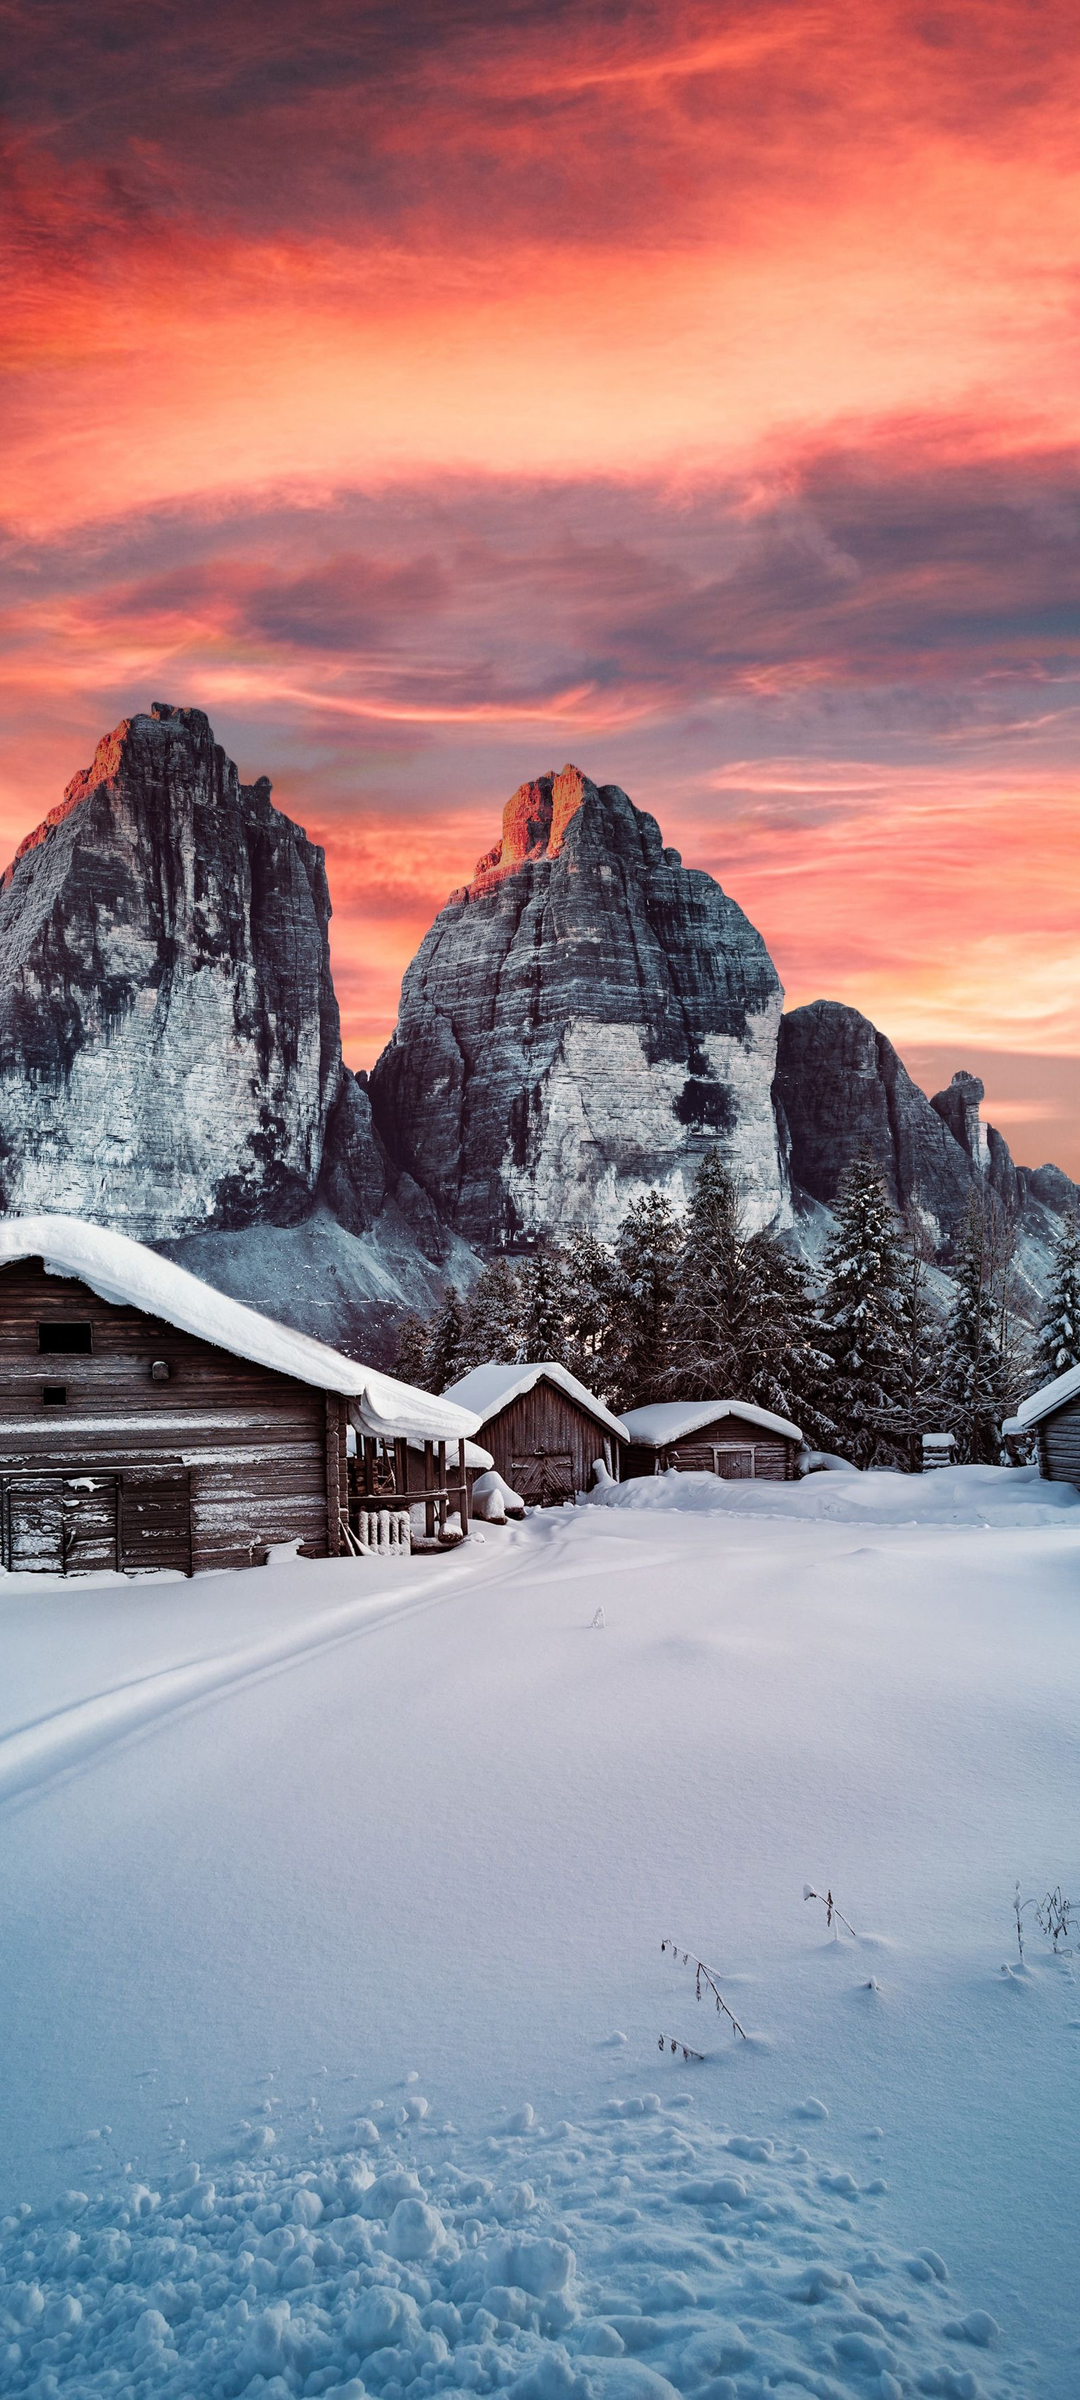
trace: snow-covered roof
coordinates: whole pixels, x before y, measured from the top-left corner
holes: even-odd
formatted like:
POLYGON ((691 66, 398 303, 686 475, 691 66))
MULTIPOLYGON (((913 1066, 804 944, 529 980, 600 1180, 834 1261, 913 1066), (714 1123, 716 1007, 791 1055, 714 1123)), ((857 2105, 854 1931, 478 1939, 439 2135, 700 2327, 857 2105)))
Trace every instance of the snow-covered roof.
POLYGON ((552 1361, 507 1365, 491 1361, 477 1366, 449 1388, 445 1396, 478 1413, 482 1424, 515 1399, 532 1390, 539 1380, 545 1379, 555 1384, 598 1422, 623 1441, 627 1438, 626 1425, 563 1366, 552 1361))
POLYGON ((1070 1369, 1037 1391, 1021 1403, 1011 1424, 1026 1427, 1033 1425, 1063 1404, 1080 1395, 1080 1365, 1070 1369))
POLYGON ((132 1306, 232 1354, 348 1400, 350 1418, 363 1432, 455 1440, 476 1431, 480 1420, 471 1406, 428 1394, 369 1367, 230 1298, 124 1233, 72 1216, 43 1214, 0 1218, 0 1269, 24 1259, 41 1256, 48 1273, 80 1279, 107 1302, 132 1306))
POLYGON ((727 1399, 688 1403, 676 1401, 656 1403, 626 1412, 625 1422, 630 1441, 658 1448, 687 1437, 716 1421, 728 1417, 737 1417, 765 1431, 801 1443, 804 1435, 796 1425, 771 1412, 743 1401, 727 1399))

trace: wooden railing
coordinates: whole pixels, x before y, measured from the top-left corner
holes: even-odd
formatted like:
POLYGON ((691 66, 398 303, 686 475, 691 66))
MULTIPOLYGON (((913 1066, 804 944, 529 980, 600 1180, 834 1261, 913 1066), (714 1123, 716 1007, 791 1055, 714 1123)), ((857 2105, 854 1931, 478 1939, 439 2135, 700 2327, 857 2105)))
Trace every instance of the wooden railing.
POLYGON ((469 1503, 464 1440, 449 1446, 457 1453, 455 1473, 448 1473, 447 1442, 425 1441, 422 1452, 411 1448, 405 1437, 387 1438, 358 1434, 354 1477, 350 1477, 350 1522, 355 1531, 360 1510, 424 1508, 424 1541, 443 1544, 460 1537, 448 1530, 448 1518, 456 1510, 462 1538, 468 1533, 469 1503), (414 1466, 419 1474, 422 1465, 422 1480, 414 1480, 414 1466))

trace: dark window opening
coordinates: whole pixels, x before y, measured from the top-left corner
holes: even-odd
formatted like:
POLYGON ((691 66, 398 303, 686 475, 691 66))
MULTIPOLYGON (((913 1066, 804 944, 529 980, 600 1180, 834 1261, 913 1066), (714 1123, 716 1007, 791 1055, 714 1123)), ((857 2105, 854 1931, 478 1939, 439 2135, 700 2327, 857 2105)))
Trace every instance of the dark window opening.
POLYGON ((43 1405, 47 1408, 63 1406, 67 1404, 68 1395, 67 1386, 48 1384, 43 1386, 42 1391, 43 1405))
POLYGON ((78 1353, 87 1354, 92 1352, 92 1325, 88 1323, 53 1321, 38 1324, 39 1353, 78 1353))

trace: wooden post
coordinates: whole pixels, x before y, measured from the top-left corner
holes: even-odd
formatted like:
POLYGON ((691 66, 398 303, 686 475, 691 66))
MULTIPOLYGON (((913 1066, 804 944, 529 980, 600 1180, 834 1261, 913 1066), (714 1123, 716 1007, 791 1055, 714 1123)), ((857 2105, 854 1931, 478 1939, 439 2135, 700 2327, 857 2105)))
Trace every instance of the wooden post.
POLYGON ((434 1449, 431 1439, 424 1442, 424 1482, 426 1498, 425 1503, 425 1535, 429 1540, 434 1538, 435 1530, 434 1471, 434 1449))
POLYGON ((441 1539, 445 1536, 447 1511, 446 1474, 446 1445, 444 1440, 440 1440, 437 1447, 437 1459, 439 1492, 438 1511, 438 1530, 441 1539))
POLYGON ((409 1487, 408 1443, 405 1436, 394 1436, 395 1489, 399 1498, 407 1495, 409 1487))
POLYGON ((342 1546, 340 1526, 341 1512, 340 1439, 340 1422, 341 1402, 337 1395, 325 1393, 325 1485, 326 1493, 328 1556, 333 1557, 340 1555, 342 1546))
POLYGON ((460 1486, 460 1520, 463 1536, 468 1536, 469 1520, 469 1499, 466 1463, 466 1447, 464 1439, 459 1439, 458 1448, 460 1486))

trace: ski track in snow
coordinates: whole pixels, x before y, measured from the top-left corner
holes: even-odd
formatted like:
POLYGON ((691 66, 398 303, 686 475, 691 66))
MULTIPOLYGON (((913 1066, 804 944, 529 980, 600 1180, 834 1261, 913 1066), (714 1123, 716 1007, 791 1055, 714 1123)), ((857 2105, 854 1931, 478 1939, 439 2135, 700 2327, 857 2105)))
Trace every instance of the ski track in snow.
MULTIPOLYGON (((595 1574, 594 1566, 561 1567, 557 1561, 571 1538, 572 1517, 551 1526, 545 1546, 550 1561, 538 1570, 529 1544, 516 1559, 502 1548, 488 1562, 478 1563, 475 1552, 466 1550, 456 1562, 442 1561, 438 1582, 407 1582, 398 1591, 321 1613, 302 1633, 256 1643, 209 1660, 195 1660, 125 1681, 0 1734, 0 1811, 16 1806, 45 1787, 92 1764, 96 1757, 200 1704, 212 1702, 264 1677, 304 1665, 317 1656, 443 1604, 464 1577, 474 1586, 484 1580, 486 1569, 504 1585, 595 1574)), ((664 1552, 639 1560, 634 1546, 635 1564, 663 1564, 664 1552)), ((516 1532, 509 1533, 511 1552, 516 1532)))
POLYGON ((187 2163, 159 2194, 125 2176, 93 2198, 71 2191, 44 2213, 17 2212, 0 2222, 0 2382, 11 2395, 162 2395, 164 2400, 284 2400, 321 2393, 331 2400, 428 2400, 428 2395, 510 2393, 515 2400, 757 2400, 768 2394, 894 2400, 918 2393, 958 2400, 1026 2400, 1031 2360, 998 2365, 994 2319, 952 2292, 945 2264, 931 2247, 905 2254, 875 2239, 875 2179, 862 2188, 790 2135, 753 2139, 702 2126, 691 2094, 634 2096, 584 2125, 541 2126, 527 2102, 503 2118, 501 2131, 469 2143, 433 2121, 411 2078, 400 2104, 374 2101, 346 2151, 278 2161, 266 2121, 241 2128, 241 2153, 212 2176, 187 2163))

